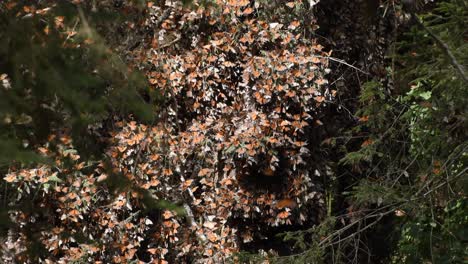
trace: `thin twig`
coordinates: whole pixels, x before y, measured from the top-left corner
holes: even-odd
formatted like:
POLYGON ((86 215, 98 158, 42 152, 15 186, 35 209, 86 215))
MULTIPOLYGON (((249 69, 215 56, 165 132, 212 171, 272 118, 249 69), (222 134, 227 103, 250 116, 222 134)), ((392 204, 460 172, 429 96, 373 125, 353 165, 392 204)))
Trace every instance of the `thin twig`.
POLYGON ((323 58, 340 63, 356 70, 367 75, 369 75, 371 74, 358 68, 350 64, 343 60, 336 58, 328 56, 319 56, 315 55, 315 57, 319 58, 323 58))
POLYGON ((76 31, 75 31, 78 24, 80 20, 79 18, 76 18, 76 20, 71 32, 68 33, 66 38, 63 43, 62 46, 65 45, 65 44, 70 38, 76 34, 76 31))
POLYGON ((443 182, 434 188, 430 190, 423 194, 423 197, 425 197, 429 194, 442 187, 449 183, 449 182, 454 180, 462 176, 466 176, 465 172, 466 173, 468 169, 468 167, 465 167, 464 169, 455 176, 454 176, 448 181, 443 182))
POLYGON ((178 42, 181 38, 180 36, 177 36, 175 39, 170 42, 160 46, 161 47, 156 48, 155 51, 168 47, 178 42))

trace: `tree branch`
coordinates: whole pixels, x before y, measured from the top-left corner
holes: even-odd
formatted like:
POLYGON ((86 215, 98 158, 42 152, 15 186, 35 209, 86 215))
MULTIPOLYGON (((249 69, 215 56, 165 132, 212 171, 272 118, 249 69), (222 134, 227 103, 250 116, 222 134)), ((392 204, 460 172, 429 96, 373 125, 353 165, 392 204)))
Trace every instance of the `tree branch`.
POLYGON ((411 17, 415 20, 417 24, 423 28, 434 40, 437 44, 444 52, 449 59, 450 62, 455 68, 459 73, 463 80, 468 83, 468 77, 465 72, 463 67, 457 60, 446 43, 444 42, 427 27, 422 23, 420 19, 416 16, 414 12, 411 12, 411 17))

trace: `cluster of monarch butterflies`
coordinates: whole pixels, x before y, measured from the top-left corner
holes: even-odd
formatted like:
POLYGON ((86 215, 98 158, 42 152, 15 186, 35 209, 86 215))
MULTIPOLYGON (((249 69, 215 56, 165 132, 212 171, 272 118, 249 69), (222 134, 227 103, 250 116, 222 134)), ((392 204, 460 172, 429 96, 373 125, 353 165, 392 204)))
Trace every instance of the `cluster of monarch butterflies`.
MULTIPOLYGON (((240 245, 258 238, 260 227, 299 224, 316 217, 309 208, 323 208, 323 198, 316 185, 313 167, 307 164, 310 152, 320 143, 309 141, 307 131, 323 124, 317 117, 323 106, 334 100, 336 91, 331 90, 326 79, 329 53, 308 33, 316 29, 315 20, 303 25, 302 1, 266 5, 251 1, 217 0, 214 5, 203 5, 195 0, 189 8, 177 2, 167 2, 165 7, 148 2, 148 13, 156 17, 165 13, 163 21, 145 20, 138 26, 155 27, 153 38, 133 51, 135 63, 143 66, 152 89, 164 94, 165 101, 155 124, 140 124, 132 120, 116 122, 106 152, 109 162, 86 163, 73 148, 73 143, 65 136, 51 138, 49 143, 41 148, 42 153, 57 160, 57 168, 70 175, 64 180, 53 176, 53 168, 45 164, 40 173, 27 170, 13 170, 6 180, 19 186, 21 181, 27 181, 20 188, 40 189, 41 205, 53 204, 56 211, 51 213, 58 221, 55 228, 42 233, 41 241, 52 254, 49 261, 68 261, 86 258, 94 261, 124 263, 138 259, 146 262, 167 263, 175 260, 194 259, 202 263, 219 263, 239 251, 240 245), (169 201, 183 206, 185 213, 167 208, 150 209, 143 201, 146 194, 156 201, 169 201), (137 188, 119 188, 113 194, 108 186, 115 175, 120 175, 137 188), (78 242, 74 236, 81 232, 91 242, 78 242), (72 170, 65 168, 69 162, 75 164, 72 170), (62 238, 62 233, 72 234, 62 238)), ((29 216, 16 212, 17 221, 30 221, 29 216)))

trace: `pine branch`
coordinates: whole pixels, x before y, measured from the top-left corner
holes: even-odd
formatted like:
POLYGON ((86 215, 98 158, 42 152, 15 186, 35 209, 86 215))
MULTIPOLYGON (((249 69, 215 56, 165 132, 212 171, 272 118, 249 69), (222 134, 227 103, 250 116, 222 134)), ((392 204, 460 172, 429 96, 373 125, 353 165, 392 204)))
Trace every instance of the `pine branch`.
POLYGON ((422 23, 420 19, 416 16, 414 12, 410 12, 411 16, 414 21, 426 31, 434 40, 437 44, 444 52, 449 59, 450 62, 455 68, 459 73, 463 80, 467 83, 468 83, 468 77, 465 72, 463 67, 457 60, 451 51, 448 45, 444 42, 427 27, 422 23))

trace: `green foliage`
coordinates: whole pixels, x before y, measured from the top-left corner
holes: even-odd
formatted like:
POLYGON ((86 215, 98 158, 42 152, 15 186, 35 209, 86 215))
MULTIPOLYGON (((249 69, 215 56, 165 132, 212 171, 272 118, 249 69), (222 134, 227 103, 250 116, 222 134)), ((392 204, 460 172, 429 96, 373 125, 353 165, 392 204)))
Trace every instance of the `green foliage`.
MULTIPOLYGON (((90 125, 95 125, 115 114, 126 114, 133 113, 138 118, 146 122, 151 122, 153 115, 153 109, 143 101, 139 93, 147 89, 143 76, 127 67, 120 57, 113 53, 104 41, 93 29, 93 20, 78 12, 81 8, 61 0, 53 6, 35 6, 39 10, 44 12, 24 13, 27 1, 18 1, 14 7, 0 6, 0 58, 0 72, 3 84, 0 88, 0 146, 0 162, 7 162, 13 160, 25 162, 36 161, 30 147, 45 140, 51 131, 58 128, 71 128, 75 143, 82 153, 97 153, 96 149, 97 145, 89 132, 90 125)), ((105 16, 101 12, 93 16, 105 16)))
POLYGON ((466 199, 459 199, 451 202, 444 208, 430 216, 426 214, 418 215, 410 219, 404 219, 401 234, 401 238, 398 245, 398 251, 392 260, 392 263, 463 263, 467 256, 468 248, 466 241, 468 238, 468 217, 466 213, 468 209, 466 199))
POLYGON ((399 121, 406 106, 398 102, 384 93, 384 87, 379 82, 373 81, 363 84, 359 100, 362 106, 355 114, 360 117, 361 122, 346 133, 350 136, 357 134, 361 137, 365 137, 368 139, 362 143, 361 148, 354 151, 350 151, 340 160, 340 164, 356 166, 360 163, 365 162, 371 162, 379 160, 391 160, 395 157, 389 151, 394 151, 398 152, 402 148, 386 143, 401 137, 400 131, 404 129, 399 121))
POLYGON ((273 258, 271 262, 279 264, 282 263, 312 263, 316 264, 320 263, 324 263, 326 252, 322 242, 327 239, 327 237, 331 232, 336 224, 336 218, 332 217, 323 220, 321 224, 306 230, 287 232, 277 235, 281 237, 285 243, 292 243, 292 248, 298 251, 299 253, 288 256, 273 258))
POLYGON ((289 245, 295 254, 284 256, 280 256, 274 255, 269 252, 263 252, 263 254, 242 252, 234 256, 234 259, 242 263, 264 263, 267 259, 269 263, 278 264, 296 264, 309 263, 314 264, 325 263, 325 259, 326 249, 329 244, 324 242, 329 242, 330 237, 326 237, 333 231, 333 229, 336 224, 336 217, 328 217, 321 222, 320 224, 305 230, 291 231, 277 234, 277 237, 281 238, 284 243, 289 245))
MULTIPOLYGON (((466 87, 467 83, 463 80, 455 69, 450 59, 427 32, 419 27, 415 26, 406 35, 399 44, 400 56, 396 58, 402 62, 403 66, 399 73, 401 80, 410 82, 412 86, 403 102, 411 104, 411 109, 408 113, 408 118, 412 118, 412 127, 411 131, 413 140, 420 140, 425 139, 425 141, 419 141, 418 147, 423 148, 427 155, 433 154, 432 150, 438 150, 442 156, 446 156, 451 149, 457 145, 464 136, 467 125, 465 116, 466 112, 466 97, 468 93, 466 87), (438 146, 449 145, 442 148, 438 146)), ((447 45, 461 65, 465 65, 468 60, 468 45, 465 38, 467 32, 466 25, 468 18, 468 7, 465 0, 442 1, 431 12, 420 17, 426 26, 447 45)))
POLYGON ((359 184, 353 188, 353 201, 355 205, 362 206, 366 206, 376 204, 379 206, 384 205, 388 205, 402 202, 406 201, 408 197, 401 196, 406 194, 405 186, 391 186, 385 185, 385 182, 373 182, 367 179, 362 179, 359 184))
MULTIPOLYGON (((369 82, 363 86, 360 101, 362 105, 358 112, 358 116, 367 116, 366 120, 352 130, 352 134, 366 135, 370 143, 363 144, 358 150, 348 153, 341 162, 346 165, 361 166, 367 175, 353 189, 350 198, 356 206, 376 206, 380 208, 391 208, 400 215, 401 229, 396 225, 393 231, 401 235, 392 259, 393 263, 460 263, 466 259, 466 214, 467 210, 465 194, 467 163, 466 118, 467 114, 466 101, 467 91, 465 82, 454 67, 453 62, 423 27, 415 26, 397 43, 399 48, 396 57, 401 66, 396 72, 397 93, 392 94, 383 92, 383 84, 369 82)), ((464 39, 467 33, 466 26, 468 11, 465 1, 453 0, 439 3, 430 13, 421 16, 426 27, 443 41, 452 52, 459 63, 466 65, 468 61, 468 45, 464 39)))

